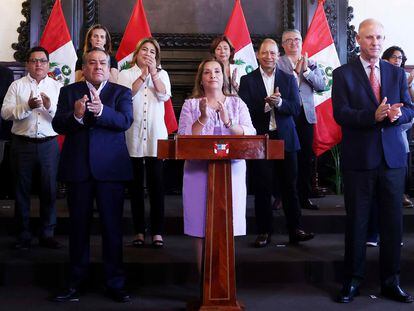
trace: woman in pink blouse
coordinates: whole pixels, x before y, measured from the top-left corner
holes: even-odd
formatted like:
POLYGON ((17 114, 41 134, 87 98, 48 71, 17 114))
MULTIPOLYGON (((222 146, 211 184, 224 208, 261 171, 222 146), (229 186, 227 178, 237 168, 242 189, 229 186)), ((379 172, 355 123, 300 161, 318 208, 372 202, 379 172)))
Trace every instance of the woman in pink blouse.
MULTIPOLYGON (((215 59, 207 59, 199 65, 192 97, 184 102, 180 116, 178 134, 186 135, 255 135, 256 131, 252 124, 246 104, 239 98, 235 96, 229 96, 224 92, 223 79, 224 68, 222 63, 215 59)), ((190 160, 185 162, 184 168, 183 189, 184 223, 184 233, 191 236, 195 237, 199 268, 201 272, 202 239, 205 234, 205 222, 207 187, 207 161, 190 160)), ((246 207, 246 165, 244 160, 233 160, 232 165, 233 217, 234 235, 245 235, 246 229, 245 211, 246 207)))
POLYGON ((170 98, 171 94, 170 80, 166 71, 160 68, 160 48, 158 42, 153 38, 144 38, 138 43, 133 55, 132 68, 119 72, 118 83, 127 87, 131 88, 133 97, 133 112, 134 120, 132 126, 126 133, 127 146, 133 164, 134 174, 134 180, 130 187, 131 201, 131 208, 136 235, 131 244, 136 247, 144 246, 146 229, 145 218, 144 193, 144 172, 145 170, 151 208, 150 213, 150 220, 152 240, 152 246, 158 248, 163 247, 164 243, 162 238, 164 218, 164 194, 162 172, 163 174, 163 162, 157 158, 157 139, 168 139, 167 129, 164 120, 164 102, 170 98))

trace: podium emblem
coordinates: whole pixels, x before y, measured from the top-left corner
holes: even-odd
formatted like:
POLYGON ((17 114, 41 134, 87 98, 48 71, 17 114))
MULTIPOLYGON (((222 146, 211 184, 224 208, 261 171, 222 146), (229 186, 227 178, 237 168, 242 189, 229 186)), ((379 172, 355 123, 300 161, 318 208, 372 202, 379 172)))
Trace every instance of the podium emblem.
POLYGON ((224 157, 228 155, 229 153, 229 144, 227 143, 215 143, 214 146, 214 154, 215 154, 219 157, 224 157))

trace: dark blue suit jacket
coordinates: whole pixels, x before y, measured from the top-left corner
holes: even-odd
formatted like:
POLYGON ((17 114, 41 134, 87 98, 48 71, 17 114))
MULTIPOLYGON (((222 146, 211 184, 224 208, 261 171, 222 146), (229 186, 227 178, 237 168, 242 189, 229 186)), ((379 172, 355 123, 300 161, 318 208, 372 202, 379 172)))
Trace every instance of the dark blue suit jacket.
POLYGON ((125 131, 131 126, 133 119, 131 90, 125 87, 108 82, 100 93, 100 98, 104 106, 101 116, 95 117, 88 111, 84 117, 84 124, 80 124, 74 117, 74 102, 86 95, 90 98, 90 92, 85 82, 78 82, 61 88, 58 103, 56 115, 53 119, 52 124, 55 131, 66 136, 61 153, 58 176, 59 180, 71 182, 80 182, 93 178, 99 181, 123 181, 132 179, 132 168, 125 140, 125 131))
POLYGON ((332 97, 334 118, 342 129, 342 165, 344 169, 355 170, 373 169, 379 166, 383 157, 390 168, 400 168, 406 166, 407 160, 400 125, 409 122, 414 116, 414 112, 412 108, 405 74, 403 69, 390 64, 384 61, 380 60, 381 84, 381 99, 387 96, 387 103, 391 104, 398 103, 405 103, 401 110, 403 115, 396 121, 391 123, 388 118, 381 122, 375 122, 375 112, 379 104, 375 97, 367 75, 359 58, 354 62, 344 65, 333 71, 333 79, 332 97))
MULTIPOLYGON (((285 150, 291 152, 299 150, 300 146, 295 126, 294 117, 298 115, 300 111, 300 102, 298 86, 295 77, 276 68, 275 75, 275 90, 277 86, 282 96, 282 105, 275 110, 275 116, 279 138, 284 140, 285 144, 285 150)), ((258 135, 269 133, 270 112, 264 113, 265 102, 264 100, 267 94, 261 73, 259 68, 242 77, 241 80, 238 94, 248 107, 251 117, 253 125, 256 129, 258 135)))

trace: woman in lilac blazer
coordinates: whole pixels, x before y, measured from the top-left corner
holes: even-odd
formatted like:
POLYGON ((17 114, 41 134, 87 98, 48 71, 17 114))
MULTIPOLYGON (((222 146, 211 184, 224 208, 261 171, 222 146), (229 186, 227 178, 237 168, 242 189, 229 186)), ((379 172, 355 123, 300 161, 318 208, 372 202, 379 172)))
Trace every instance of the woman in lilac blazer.
MULTIPOLYGON (((239 97, 227 95, 223 90, 223 64, 216 59, 207 59, 199 65, 192 97, 186 100, 181 111, 178 133, 184 135, 255 135, 256 131, 253 127, 247 106, 239 97)), ((184 168, 183 189, 184 221, 184 233, 197 238, 195 243, 198 257, 199 268, 201 272, 202 239, 205 234, 205 222, 207 187, 207 161, 190 160, 185 162, 184 168)), ((246 207, 246 165, 244 160, 233 160, 232 166, 233 214, 234 235, 245 235, 246 229, 245 211, 246 207)))

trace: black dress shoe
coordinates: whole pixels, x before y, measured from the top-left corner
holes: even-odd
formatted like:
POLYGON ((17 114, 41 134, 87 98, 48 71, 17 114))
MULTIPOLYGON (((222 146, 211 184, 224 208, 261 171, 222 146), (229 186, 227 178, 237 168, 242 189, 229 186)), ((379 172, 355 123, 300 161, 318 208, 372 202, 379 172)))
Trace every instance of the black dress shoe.
POLYGON ((296 229, 293 233, 289 234, 289 242, 292 244, 297 244, 300 242, 302 242, 310 240, 314 238, 314 233, 310 232, 305 232, 305 231, 300 229, 296 229))
POLYGON ((111 299, 116 302, 125 303, 130 302, 131 300, 130 296, 125 290, 121 289, 107 288, 105 291, 105 296, 111 299))
POLYGON ((408 208, 412 208, 414 207, 413 202, 409 199, 408 195, 404 194, 403 197, 402 203, 403 201, 403 207, 408 208))
POLYGON ((272 205, 272 209, 275 210, 281 210, 283 207, 282 200, 280 198, 276 198, 273 203, 272 205))
POLYGON ((42 247, 52 249, 59 249, 63 247, 63 245, 59 242, 58 241, 51 237, 45 237, 39 239, 39 246, 42 247))
POLYGON ((11 248, 17 250, 29 250, 31 247, 31 240, 27 239, 20 239, 13 244, 12 244, 11 248))
POLYGON ((271 241, 271 235, 269 234, 259 234, 256 239, 254 245, 256 248, 260 248, 264 247, 270 243, 271 241))
POLYGON ((354 297, 359 295, 359 286, 350 284, 343 287, 336 300, 339 303, 348 303, 353 301, 354 297))
POLYGON ((318 205, 312 202, 312 201, 308 199, 303 202, 302 203, 301 205, 302 209, 315 210, 319 210, 319 209, 318 205))
POLYGON ((79 291, 75 288, 69 288, 65 290, 51 298, 52 301, 57 302, 75 302, 79 301, 79 291))
POLYGON ((400 302, 407 303, 413 303, 414 299, 411 295, 405 292, 400 286, 396 285, 394 286, 383 286, 381 289, 381 295, 389 299, 400 302))

